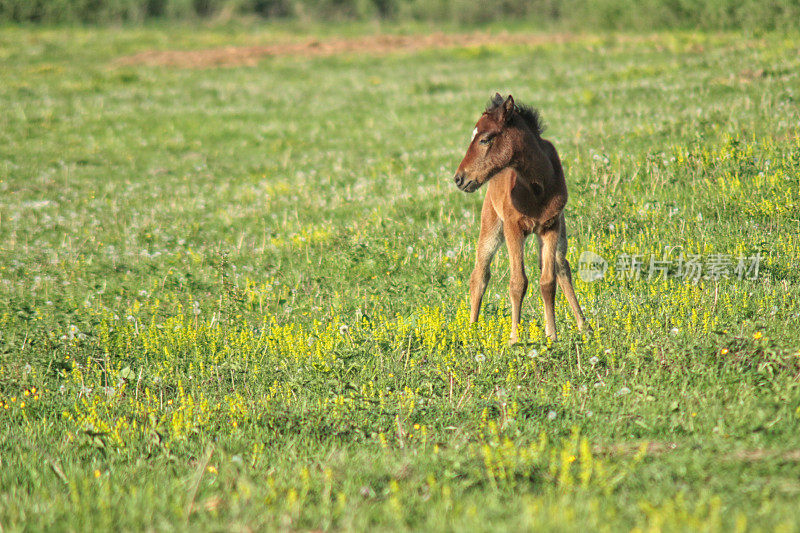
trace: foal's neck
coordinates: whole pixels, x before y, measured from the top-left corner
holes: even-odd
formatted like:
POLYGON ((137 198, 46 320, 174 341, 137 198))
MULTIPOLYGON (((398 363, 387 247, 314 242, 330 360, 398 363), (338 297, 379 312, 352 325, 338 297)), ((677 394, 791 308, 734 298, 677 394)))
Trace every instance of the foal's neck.
POLYGON ((517 173, 517 177, 532 184, 540 184, 548 178, 548 174, 552 171, 552 166, 548 164, 548 159, 543 152, 539 141, 539 137, 532 132, 527 126, 519 126, 520 136, 519 144, 512 160, 512 166, 517 173))

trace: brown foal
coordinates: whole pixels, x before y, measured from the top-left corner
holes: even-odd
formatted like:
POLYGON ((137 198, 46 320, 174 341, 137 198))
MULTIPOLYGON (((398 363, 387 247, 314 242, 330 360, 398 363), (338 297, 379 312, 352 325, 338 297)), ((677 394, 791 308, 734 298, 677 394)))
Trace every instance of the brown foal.
POLYGON ((476 263, 470 279, 471 322, 477 321, 483 296, 490 278, 490 262, 504 239, 507 245, 510 259, 510 297, 512 308, 512 326, 510 342, 517 342, 522 303, 528 284, 524 266, 524 242, 529 234, 536 233, 539 248, 540 288, 545 310, 545 334, 556 341, 554 304, 557 281, 570 305, 580 330, 589 329, 576 297, 572 283, 570 266, 567 260, 567 239, 563 210, 568 197, 565 179, 559 157, 553 145, 541 137, 542 128, 537 111, 525 106, 515 104, 511 94, 505 99, 497 93, 476 124, 470 145, 454 176, 455 184, 463 191, 472 193, 488 181, 487 192, 482 209, 476 263))

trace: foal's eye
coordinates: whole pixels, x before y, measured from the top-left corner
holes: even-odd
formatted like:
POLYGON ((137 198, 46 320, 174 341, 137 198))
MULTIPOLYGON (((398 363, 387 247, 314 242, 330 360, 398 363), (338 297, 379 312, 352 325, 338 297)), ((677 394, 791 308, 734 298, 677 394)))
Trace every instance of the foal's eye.
POLYGON ((494 136, 489 136, 479 140, 480 144, 486 145, 490 145, 494 138, 494 136))

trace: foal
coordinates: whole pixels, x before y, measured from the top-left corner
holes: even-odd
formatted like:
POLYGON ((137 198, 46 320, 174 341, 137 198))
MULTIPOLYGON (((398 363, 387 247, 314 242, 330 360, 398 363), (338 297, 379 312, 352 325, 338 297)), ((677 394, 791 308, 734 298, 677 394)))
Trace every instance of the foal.
POLYGON ((570 266, 566 258, 567 240, 563 211, 568 195, 560 159, 553 145, 541 137, 542 127, 537 111, 525 106, 515 104, 511 95, 506 99, 496 94, 476 125, 470 145, 454 176, 455 184, 463 191, 472 193, 488 181, 487 192, 482 209, 476 263, 470 279, 471 322, 477 321, 483 296, 490 278, 490 262, 505 238, 510 258, 510 294, 512 313, 511 343, 517 342, 522 302, 528 286, 523 257, 525 239, 532 233, 536 234, 539 248, 540 288, 545 310, 545 334, 556 341, 554 303, 557 280, 569 303, 580 331, 588 327, 576 297, 572 283, 570 266))

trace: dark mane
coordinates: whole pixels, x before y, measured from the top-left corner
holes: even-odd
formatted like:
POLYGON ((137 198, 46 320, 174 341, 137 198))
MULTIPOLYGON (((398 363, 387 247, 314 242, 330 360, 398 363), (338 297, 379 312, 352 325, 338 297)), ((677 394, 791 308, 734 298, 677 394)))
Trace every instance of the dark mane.
MULTIPOLYGON (((523 104, 515 103, 515 111, 529 127, 538 138, 545 129, 540 116, 538 110, 532 107, 523 104)), ((505 99, 496 94, 487 105, 485 112, 490 113, 494 111, 502 105, 505 99)))

